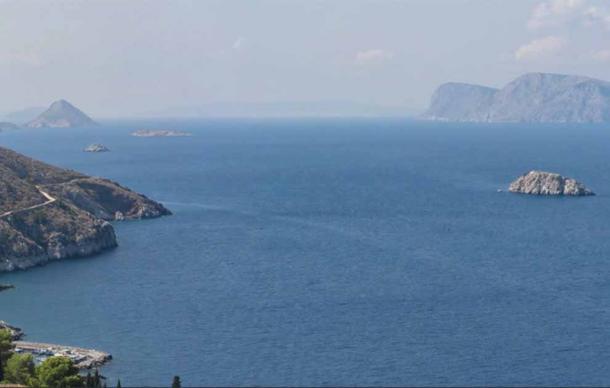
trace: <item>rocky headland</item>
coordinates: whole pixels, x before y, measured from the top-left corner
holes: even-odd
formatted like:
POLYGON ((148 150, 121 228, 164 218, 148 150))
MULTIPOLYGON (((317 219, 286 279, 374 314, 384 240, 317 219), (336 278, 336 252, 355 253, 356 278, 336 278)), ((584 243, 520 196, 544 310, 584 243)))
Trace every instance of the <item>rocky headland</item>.
POLYGON ((489 122, 596 123, 610 122, 610 82, 580 76, 542 73, 530 73, 517 78, 500 89, 478 85, 452 82, 441 85, 432 96, 429 108, 421 118, 445 121, 489 122))
POLYGON ((0 330, 8 330, 11 334, 11 336, 14 341, 19 340, 24 336, 23 330, 19 328, 11 325, 4 321, 0 320, 0 330))
POLYGON ((111 150, 102 144, 92 144, 83 149, 84 152, 88 152, 97 153, 104 152, 108 152, 111 150))
POLYGON ((132 136, 139 137, 179 137, 192 136, 192 133, 186 131, 170 130, 157 130, 145 129, 141 129, 135 131, 131 133, 132 136))
POLYGON ((595 195, 592 191, 579 182, 571 178, 564 177, 556 173, 533 170, 523 175, 511 183, 509 187, 509 192, 536 195, 569 196, 586 196, 595 195))
POLYGON ((160 204, 107 179, 89 176, 70 170, 58 168, 30 158, 8 149, 0 147, 0 272, 24 269, 54 260, 91 255, 116 246, 117 242, 114 227, 108 222, 117 220, 153 218, 171 214, 169 210, 160 204))
POLYGON ((52 103, 50 107, 33 120, 23 125, 28 128, 42 128, 46 127, 51 128, 62 128, 83 127, 94 126, 98 124, 84 113, 66 100, 59 100, 52 103))

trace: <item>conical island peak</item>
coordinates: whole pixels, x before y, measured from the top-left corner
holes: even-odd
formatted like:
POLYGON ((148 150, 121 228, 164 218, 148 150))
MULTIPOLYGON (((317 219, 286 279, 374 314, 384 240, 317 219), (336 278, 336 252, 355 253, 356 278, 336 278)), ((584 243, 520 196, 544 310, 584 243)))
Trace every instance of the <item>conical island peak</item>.
POLYGON ((42 113, 35 119, 25 124, 25 127, 32 128, 42 128, 46 127, 53 128, 63 128, 84 127, 98 125, 90 117, 65 99, 61 99, 52 103, 48 109, 42 113))

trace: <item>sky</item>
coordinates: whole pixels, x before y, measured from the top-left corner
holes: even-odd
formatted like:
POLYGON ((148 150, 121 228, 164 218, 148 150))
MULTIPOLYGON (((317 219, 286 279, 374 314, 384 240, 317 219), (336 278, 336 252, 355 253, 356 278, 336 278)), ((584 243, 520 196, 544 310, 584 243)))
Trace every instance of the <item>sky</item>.
POLYGON ((46 106, 56 99, 65 98, 92 115, 107 117, 126 117, 158 114, 182 108, 221 103, 282 103, 299 101, 318 102, 348 101, 363 104, 396 107, 406 112, 425 108, 434 89, 443 82, 454 81, 476 83, 499 87, 525 72, 552 72, 585 75, 610 80, 610 0, 303 0, 229 0, 105 1, 0 0, 0 113, 35 106, 46 106))

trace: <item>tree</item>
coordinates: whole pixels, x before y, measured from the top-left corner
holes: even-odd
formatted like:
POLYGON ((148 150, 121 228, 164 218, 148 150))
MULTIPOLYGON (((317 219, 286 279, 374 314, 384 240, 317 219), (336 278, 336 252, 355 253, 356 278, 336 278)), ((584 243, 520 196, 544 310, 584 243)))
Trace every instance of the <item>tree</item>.
POLYGON ((116 388, 122 388, 122 386, 119 378, 117 382, 116 388))
POLYGON ((60 356, 56 356, 48 358, 35 368, 35 382, 33 386, 43 388, 77 388, 84 387, 84 382, 82 377, 78 375, 78 370, 69 358, 60 356))
POLYGON ((12 335, 9 329, 0 330, 0 381, 4 380, 4 373, 3 373, 6 362, 10 357, 12 353, 14 346, 12 342, 12 335))
POLYGON ((172 384, 172 388, 181 388, 181 381, 179 376, 174 376, 172 384))
POLYGON ((4 370, 4 382, 15 384, 30 385, 34 376, 35 368, 33 356, 30 354, 20 354, 14 353, 7 361, 4 370))

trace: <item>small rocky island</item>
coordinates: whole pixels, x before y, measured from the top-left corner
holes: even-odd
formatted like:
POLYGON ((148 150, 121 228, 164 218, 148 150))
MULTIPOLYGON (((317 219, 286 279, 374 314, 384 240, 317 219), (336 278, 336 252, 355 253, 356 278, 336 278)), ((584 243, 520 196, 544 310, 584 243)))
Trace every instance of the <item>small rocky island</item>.
POLYGON ((108 152, 111 150, 102 144, 99 144, 95 143, 97 144, 92 144, 86 147, 83 151, 86 152, 98 153, 103 152, 108 152))
POLYGON ((141 129, 131 133, 132 136, 141 137, 179 137, 192 136, 192 133, 186 131, 170 130, 159 130, 145 129, 141 129))
POLYGON ((25 127, 32 128, 62 128, 85 127, 98 125, 91 118, 66 100, 59 100, 52 103, 50 107, 35 119, 25 124, 25 127))
POLYGON ((0 147, 0 272, 29 268, 55 260, 92 255, 118 245, 114 228, 108 221, 153 218, 172 214, 163 205, 107 179, 88 176, 75 171, 58 168, 30 158, 8 149, 0 147))
POLYGON ((15 288, 14 285, 6 284, 0 284, 0 292, 15 288))
POLYGON ((523 175, 511 183, 509 187, 509 192, 536 195, 569 196, 586 196, 595 195, 592 191, 579 182, 571 178, 565 177, 555 173, 533 170, 523 175))

